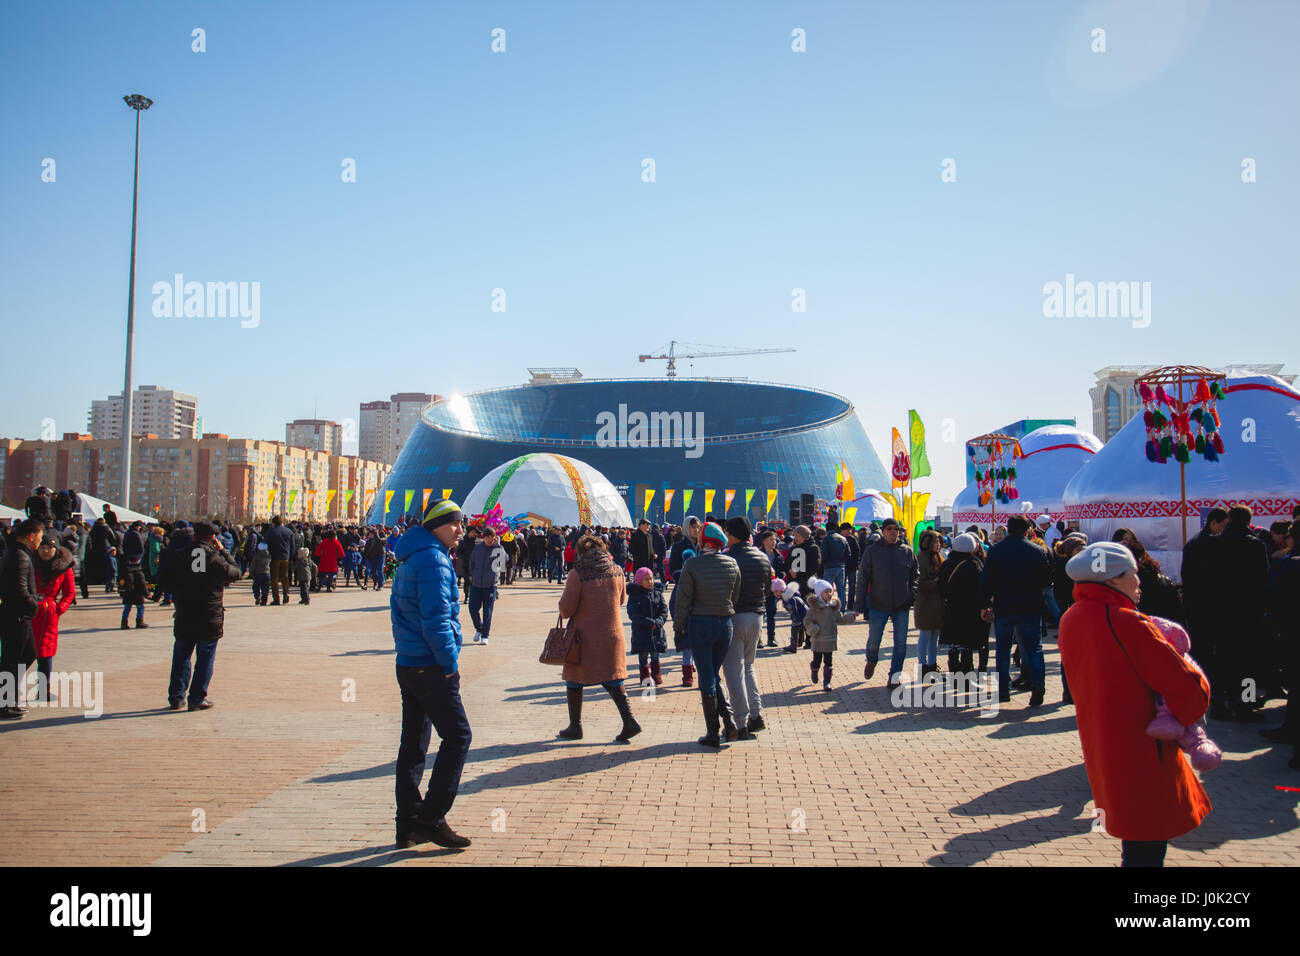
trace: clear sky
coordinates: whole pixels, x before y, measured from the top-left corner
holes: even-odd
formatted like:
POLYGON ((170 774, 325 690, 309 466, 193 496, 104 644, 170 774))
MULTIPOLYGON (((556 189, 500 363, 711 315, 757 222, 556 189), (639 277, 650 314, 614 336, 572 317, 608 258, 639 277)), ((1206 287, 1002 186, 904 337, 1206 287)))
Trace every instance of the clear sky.
POLYGON ((949 501, 962 484, 962 439, 1024 417, 1075 417, 1089 429, 1092 372, 1108 364, 1284 362, 1297 368, 1296 252, 1300 5, 1288 0, 938 3, 556 2, 512 3, 6 3, 0 7, 0 81, 9 95, 0 119, 0 312, 10 373, 0 410, 0 436, 37 438, 48 417, 58 432, 84 430, 90 401, 122 389, 134 121, 121 96, 139 91, 156 101, 143 118, 134 381, 196 393, 206 430, 278 440, 292 417, 355 418, 359 402, 412 390, 449 393, 523 382, 529 365, 579 367, 586 376, 662 375, 663 365, 636 361, 674 338, 726 348, 793 346, 798 353, 684 362, 681 371, 819 386, 849 396, 881 457, 911 407, 928 423, 935 503, 949 501), (152 285, 181 273, 187 281, 261 283, 257 327, 233 318, 155 318, 152 285), (1149 325, 1133 318, 1044 317, 1045 283, 1077 280, 1150 283, 1149 325), (505 289, 506 312, 492 312, 493 289, 505 289), (793 289, 805 289, 806 312, 792 311, 793 289), (505 30, 505 52, 492 52, 493 29, 505 30), (1245 158, 1254 159, 1256 182, 1242 183, 1245 158), (793 52, 793 30, 804 30, 807 52, 793 52), (206 52, 193 52, 193 29, 203 28, 206 52), (944 160, 955 161, 956 182, 942 182, 944 160), (655 182, 643 182, 643 159, 654 159, 655 182), (344 160, 355 160, 356 182, 343 182, 344 160))

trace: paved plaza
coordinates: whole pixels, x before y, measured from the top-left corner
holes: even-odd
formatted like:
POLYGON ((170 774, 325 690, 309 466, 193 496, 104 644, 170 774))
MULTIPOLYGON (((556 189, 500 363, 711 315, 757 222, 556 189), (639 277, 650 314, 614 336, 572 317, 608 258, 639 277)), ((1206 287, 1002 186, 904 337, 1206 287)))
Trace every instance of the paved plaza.
MULTIPOLYGON (((645 731, 628 745, 612 742, 620 724, 613 703, 599 687, 588 691, 582 742, 556 739, 567 718, 559 669, 536 662, 544 635, 555 619, 559 587, 524 580, 501 590, 490 647, 467 645, 461 653, 462 692, 475 737, 450 824, 475 844, 462 854, 426 846, 398 852, 393 841, 393 776, 400 712, 387 595, 348 588, 285 607, 254 607, 247 579, 227 591, 226 635, 219 644, 209 712, 169 712, 165 700, 172 644, 170 609, 147 605, 148 629, 119 631, 120 604, 101 592, 64 617, 56 670, 104 672, 103 716, 86 720, 78 710, 32 708, 23 720, 0 725, 3 865, 498 865, 502 864, 727 865, 1117 865, 1119 841, 1091 831, 1092 806, 1071 707, 1060 705, 1059 656, 1049 642, 1047 705, 1030 712, 1021 693, 990 720, 976 708, 893 707, 886 685, 889 634, 875 678, 862 681, 866 626, 841 627, 833 690, 809 683, 809 655, 763 648, 757 665, 768 731, 713 753, 695 744, 704 727, 697 690, 681 688, 677 655, 665 658, 665 686, 649 697, 628 685, 634 711, 645 731)), ((1225 749, 1225 765, 1202 778, 1215 807, 1205 824, 1169 847, 1171 866, 1300 865, 1297 810, 1300 775, 1286 767, 1290 752, 1263 747, 1256 727, 1212 722, 1209 734, 1225 749)), ((1279 722, 1281 705, 1274 702, 1267 727, 1279 722)))

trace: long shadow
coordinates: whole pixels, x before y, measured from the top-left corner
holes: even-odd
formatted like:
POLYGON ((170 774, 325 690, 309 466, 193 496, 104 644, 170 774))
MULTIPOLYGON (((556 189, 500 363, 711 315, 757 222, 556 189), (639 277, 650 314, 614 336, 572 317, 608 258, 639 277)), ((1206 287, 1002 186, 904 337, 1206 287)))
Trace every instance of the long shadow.
MULTIPOLYGON (((466 760, 467 764, 520 756, 606 746, 619 746, 610 741, 587 739, 580 741, 570 741, 558 739, 494 745, 482 747, 472 746, 466 760)), ((396 766, 395 760, 383 764, 351 771, 327 774, 309 779, 308 783, 338 783, 395 776, 396 766)), ((426 766, 426 772, 431 770, 436 748, 430 752, 426 766)))
POLYGON ((355 613, 384 612, 386 613, 390 611, 390 606, 386 603, 381 605, 356 608, 341 608, 328 611, 325 613, 355 613))
POLYGON ((1203 787, 1210 798, 1213 809, 1200 827, 1178 839, 1178 845, 1185 849, 1212 849, 1230 841, 1253 840, 1293 831, 1298 827, 1295 810, 1300 800, 1300 793, 1275 790, 1276 785, 1300 787, 1300 774, 1288 767, 1289 746, 1264 750, 1245 760, 1226 763, 1218 770, 1200 775, 1203 787), (1242 776, 1246 774, 1263 779, 1258 793, 1242 794, 1242 776))
POLYGON ((1025 780, 1016 781, 979 795, 951 809, 953 815, 978 816, 1020 814, 1058 807, 1055 815, 1012 822, 986 830, 960 834, 946 843, 943 852, 926 861, 933 865, 965 865, 986 860, 996 852, 1035 846, 1056 839, 1079 835, 1089 823, 1079 820, 1085 805, 1092 797, 1083 764, 1078 764, 1025 780))
POLYGON ((393 648, 381 648, 377 649, 364 649, 338 653, 330 655, 332 657, 341 657, 371 655, 393 655, 395 652, 393 648))
POLYGON ((693 743, 664 743, 642 748, 631 747, 623 748, 611 742, 600 744, 602 752, 561 757, 551 752, 545 760, 521 764, 481 776, 460 789, 462 793, 474 793, 562 780, 607 770, 636 761, 651 760, 692 752, 713 756, 693 743))
POLYGON ((416 848, 401 850, 397 849, 395 843, 383 846, 366 847, 354 850, 319 855, 279 864, 283 867, 316 866, 343 864, 350 866, 371 867, 382 866, 417 857, 438 857, 454 855, 464 851, 439 848, 432 844, 423 844, 416 848))
POLYGON ((20 732, 25 728, 46 728, 76 724, 84 724, 92 720, 96 722, 140 717, 179 716, 188 714, 188 710, 173 711, 164 706, 156 709, 114 713, 106 713, 98 717, 88 718, 79 713, 47 718, 33 717, 31 712, 21 720, 6 722, 0 725, 0 733, 20 732))

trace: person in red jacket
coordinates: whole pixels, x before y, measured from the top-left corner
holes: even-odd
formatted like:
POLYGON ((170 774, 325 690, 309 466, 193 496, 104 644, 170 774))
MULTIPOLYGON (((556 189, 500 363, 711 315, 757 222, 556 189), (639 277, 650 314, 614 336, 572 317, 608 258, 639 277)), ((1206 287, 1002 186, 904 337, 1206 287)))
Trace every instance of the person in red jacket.
POLYGON ((1140 590, 1137 565, 1131 551, 1111 541, 1086 546, 1067 562, 1066 573, 1074 582, 1075 603, 1061 618, 1058 644, 1074 703, 1081 746, 1101 830, 1121 840, 1123 866, 1162 866, 1168 841, 1197 827, 1213 808, 1188 760, 1176 743, 1147 736, 1146 727, 1155 715, 1157 695, 1163 697, 1170 710, 1183 726, 1195 724, 1209 708, 1210 684, 1162 636, 1148 617, 1137 610, 1140 590))
POLYGON ((39 606, 32 625, 35 640, 38 672, 42 676, 37 688, 44 700, 49 700, 49 683, 52 670, 52 661, 57 651, 59 620, 75 599, 74 556, 70 550, 59 545, 58 537, 47 531, 37 550, 35 565, 39 606))
POLYGON ((321 579, 322 590, 334 591, 339 564, 345 555, 344 551, 333 530, 328 528, 313 553, 318 562, 318 569, 321 579))

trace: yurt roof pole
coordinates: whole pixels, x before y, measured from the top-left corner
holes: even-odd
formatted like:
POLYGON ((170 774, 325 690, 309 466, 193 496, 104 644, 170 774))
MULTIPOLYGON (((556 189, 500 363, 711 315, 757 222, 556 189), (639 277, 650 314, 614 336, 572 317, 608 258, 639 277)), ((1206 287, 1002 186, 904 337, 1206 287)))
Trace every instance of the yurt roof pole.
MULTIPOLYGON (((1136 378, 1133 387, 1135 392, 1140 392, 1139 385, 1144 383, 1149 386, 1176 386, 1177 390, 1175 411, 1182 413, 1186 411, 1186 404, 1184 398, 1184 385, 1188 386, 1195 392, 1197 384, 1202 381, 1209 383, 1227 381, 1224 374, 1205 367, 1195 366, 1174 365, 1158 368, 1136 378)), ((1187 538, 1187 507, 1185 462, 1179 460, 1180 478, 1180 513, 1182 534, 1182 544, 1185 549, 1187 538)))

